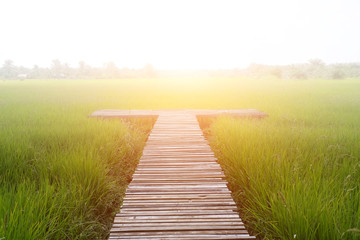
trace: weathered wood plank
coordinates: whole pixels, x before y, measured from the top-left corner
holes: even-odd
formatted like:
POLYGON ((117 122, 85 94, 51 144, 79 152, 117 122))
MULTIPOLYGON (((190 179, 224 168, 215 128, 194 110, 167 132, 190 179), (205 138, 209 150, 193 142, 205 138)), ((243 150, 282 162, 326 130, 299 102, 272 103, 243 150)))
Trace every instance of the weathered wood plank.
POLYGON ((169 195, 173 195, 175 194, 180 195, 199 194, 203 194, 207 195, 214 194, 230 194, 232 193, 228 190, 229 191, 223 190, 212 190, 214 189, 207 190, 209 189, 201 190, 201 191, 197 189, 196 191, 192 191, 185 189, 186 190, 177 189, 173 190, 163 191, 165 190, 159 191, 128 191, 127 190, 126 195, 150 195, 150 194, 155 196, 156 195, 164 196, 169 195))
POLYGON ((235 203, 229 199, 221 201, 211 200, 206 199, 198 200, 188 199, 190 200, 175 200, 177 199, 169 200, 162 200, 164 199, 156 200, 153 199, 149 200, 142 199, 140 200, 131 200, 125 201, 127 202, 123 204, 123 207, 131 206, 142 207, 147 207, 155 205, 158 206, 178 206, 176 205, 185 206, 196 206, 200 205, 205 206, 211 205, 216 206, 235 206, 235 203))
POLYGON ((243 222, 239 219, 235 218, 225 218, 219 219, 221 218, 211 219, 206 218, 198 219, 190 219, 186 218, 182 219, 181 218, 173 219, 162 218, 154 219, 147 219, 121 218, 121 220, 120 221, 118 217, 114 219, 114 224, 136 224, 140 223, 159 224, 163 224, 167 223, 171 224, 178 223, 188 224, 197 223, 201 224, 205 223, 222 224, 242 224, 243 226, 243 222))
POLYGON ((220 221, 220 219, 227 219, 236 221, 241 220, 238 215, 234 213, 232 214, 223 215, 221 216, 213 214, 201 215, 180 215, 176 216, 172 215, 160 215, 156 216, 152 215, 136 216, 132 216, 126 215, 128 216, 123 216, 122 214, 118 213, 115 217, 115 221, 132 220, 136 221, 147 220, 161 220, 159 219, 166 220, 184 220, 188 221, 193 220, 197 221, 201 220, 204 221, 208 219, 209 220, 216 220, 220 221))
POLYGON ((182 210, 184 211, 169 211, 141 212, 121 213, 115 216, 121 217, 140 216, 189 216, 187 217, 194 216, 200 216, 217 215, 218 218, 221 218, 229 216, 234 216, 238 217, 238 214, 233 211, 224 210, 218 211, 212 211, 214 210, 208 211, 197 211, 199 212, 192 211, 188 211, 182 210))
MULTIPOLYGON (((247 240, 256 239, 256 238, 252 236, 242 235, 234 235, 230 234, 218 235, 211 234, 213 235, 194 234, 192 235, 181 235, 181 237, 175 235, 171 235, 163 236, 159 237, 158 235, 150 235, 146 236, 146 239, 157 240, 162 240, 166 239, 173 240, 206 240, 210 239, 212 240, 217 239, 217 240, 221 239, 234 240, 239 239, 243 240, 247 240)), ((117 237, 109 237, 109 239, 129 239, 127 240, 134 239, 139 239, 138 236, 121 236, 117 237)))
POLYGON ((186 225, 184 226, 180 225, 180 226, 176 225, 166 226, 162 226, 160 231, 160 227, 113 227, 110 232, 140 232, 138 231, 144 232, 157 231, 155 232, 162 231, 193 231, 206 230, 210 231, 219 230, 243 230, 246 228, 243 226, 233 226, 229 225, 225 226, 219 225, 220 226, 209 224, 207 226, 197 225, 186 225))
MULTIPOLYGON (((141 240, 142 239, 154 239, 161 240, 165 239, 188 240, 190 239, 195 240, 217 239, 225 239, 229 240, 240 239, 245 240, 256 239, 255 237, 244 234, 233 233, 229 231, 218 233, 220 232, 198 232, 192 231, 191 233, 186 232, 184 233, 183 231, 180 235, 178 232, 167 233, 165 236, 165 233, 160 235, 160 233, 157 235, 149 235, 142 236, 141 240)), ((120 234, 114 234, 114 237, 110 237, 109 239, 139 239, 139 235, 131 235, 123 236, 120 234)))
MULTIPOLYGON (((242 227, 244 230, 244 224, 239 222, 184 222, 178 222, 177 221, 176 226, 195 226, 193 227, 200 226, 233 226, 242 227)), ((157 227, 161 226, 162 227, 173 227, 175 223, 171 222, 167 222, 165 223, 163 222, 153 223, 149 222, 141 223, 138 222, 134 223, 130 222, 127 222, 123 223, 114 223, 113 226, 114 228, 129 227, 157 227)))
POLYGON ((208 200, 210 201, 217 200, 217 201, 224 200, 224 201, 228 199, 232 201, 231 195, 229 194, 190 194, 182 195, 176 194, 170 195, 172 194, 162 195, 133 195, 127 194, 124 199, 133 200, 150 200, 154 201, 159 200, 174 200, 178 201, 189 200, 197 201, 208 200))

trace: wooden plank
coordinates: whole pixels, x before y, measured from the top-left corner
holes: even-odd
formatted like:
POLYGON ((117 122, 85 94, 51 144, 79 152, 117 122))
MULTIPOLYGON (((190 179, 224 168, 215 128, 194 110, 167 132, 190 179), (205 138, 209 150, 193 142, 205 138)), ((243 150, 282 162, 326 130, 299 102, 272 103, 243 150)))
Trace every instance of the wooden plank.
POLYGON ((201 190, 201 191, 197 189, 196 191, 186 190, 188 189, 183 190, 179 189, 172 189, 174 190, 164 191, 160 191, 156 192, 152 191, 126 191, 126 195, 155 195, 153 196, 157 195, 164 196, 178 194, 176 195, 182 196, 180 195, 186 196, 190 194, 202 194, 206 195, 215 194, 228 194, 230 195, 232 193, 228 190, 220 190, 216 189, 216 191, 210 190, 201 190))
POLYGON ((142 179, 137 178, 131 182, 134 183, 149 183, 162 184, 166 182, 171 183, 194 183, 192 182, 206 183, 210 181, 212 182, 210 183, 226 183, 225 180, 224 180, 220 178, 198 178, 180 179, 182 178, 174 179, 163 179, 145 178, 140 178, 142 179))
POLYGON ((225 180, 221 179, 212 179, 214 178, 208 179, 195 178, 185 179, 152 179, 146 178, 144 179, 137 179, 132 181, 133 186, 134 185, 139 184, 151 184, 160 185, 168 183, 171 184, 196 184, 194 183, 202 184, 206 184, 204 183, 211 184, 225 184, 226 186, 227 182, 225 180))
POLYGON ((168 215, 175 216, 202 216, 213 215, 217 215, 218 218, 222 218, 234 214, 238 217, 238 215, 235 211, 227 210, 221 210, 217 211, 213 210, 207 211, 203 210, 203 211, 184 210, 180 211, 153 211, 141 212, 137 211, 129 212, 122 212, 122 209, 121 212, 118 216, 120 217, 139 216, 170 216, 168 215))
MULTIPOLYGON (((173 240, 218 240, 224 239, 231 240, 241 239, 242 240, 247 240, 256 239, 255 237, 246 235, 237 235, 226 233, 228 234, 218 235, 220 234, 214 235, 208 235, 197 233, 198 234, 188 235, 180 235, 182 236, 174 235, 159 236, 157 235, 147 235, 145 239, 158 240, 162 240, 166 239, 173 240)), ((127 240, 135 239, 139 239, 139 237, 137 236, 110 236, 109 239, 129 239, 127 240)))
POLYGON ((173 231, 150 231, 128 232, 112 232, 111 234, 114 236, 139 236, 143 237, 141 239, 147 238, 147 236, 155 236, 162 237, 162 239, 167 239, 163 237, 173 236, 182 237, 186 235, 186 236, 190 236, 194 237, 197 235, 220 235, 231 234, 235 234, 239 235, 243 237, 249 237, 249 236, 246 231, 242 229, 236 230, 229 230, 226 229, 222 230, 212 230, 214 231, 208 230, 195 230, 173 231))
POLYGON ((145 173, 147 172, 140 173, 137 171, 134 172, 133 177, 141 176, 145 177, 147 176, 160 177, 158 178, 165 177, 173 177, 182 178, 183 176, 190 177, 207 177, 207 176, 211 177, 211 176, 215 177, 219 177, 224 178, 225 176, 223 172, 222 171, 214 172, 208 172, 210 173, 202 172, 187 172, 182 175, 174 176, 173 174, 160 171, 162 172, 158 173, 149 173, 151 172, 145 173))
POLYGON ((153 205, 162 206, 181 206, 192 205, 190 206, 199 205, 207 206, 209 205, 218 206, 227 205, 231 206, 235 206, 235 202, 231 201, 232 199, 228 198, 228 199, 221 201, 212 200, 206 199, 199 199, 201 200, 191 199, 181 200, 173 199, 163 200, 165 199, 155 200, 154 199, 148 200, 143 199, 139 200, 130 200, 126 201, 123 205, 123 207, 129 206, 148 207, 153 205))
POLYGON ((237 218, 218 218, 218 217, 215 219, 210 219, 206 218, 198 219, 190 219, 186 218, 180 219, 182 218, 170 219, 165 218, 149 219, 138 219, 130 218, 126 219, 122 218, 119 220, 121 218, 115 218, 114 220, 114 224, 135 224, 140 223, 161 224, 170 223, 172 224, 177 223, 175 224, 182 223, 187 224, 198 223, 202 224, 203 223, 222 224, 222 223, 235 224, 243 224, 243 222, 237 218))
POLYGON ((191 216, 187 215, 182 215, 174 216, 170 215, 162 216, 164 215, 156 216, 151 216, 147 215, 143 216, 120 216, 120 214, 116 214, 118 215, 114 218, 114 223, 119 222, 133 222, 131 223, 140 222, 214 222, 225 221, 238 222, 242 222, 238 215, 234 214, 230 215, 224 215, 220 217, 217 215, 195 215, 191 216))
POLYGON ((175 176, 173 174, 167 173, 169 174, 163 173, 156 173, 158 174, 152 173, 142 173, 144 174, 139 174, 133 175, 134 180, 139 179, 164 179, 170 180, 173 179, 177 180, 178 179, 193 179, 197 180, 202 179, 215 179, 219 178, 220 179, 224 179, 224 175, 220 173, 211 173, 207 174, 203 173, 195 174, 187 174, 175 176), (139 178, 136 177, 138 176, 139 178))
POLYGON ((159 200, 176 200, 180 201, 185 200, 191 200, 195 201, 206 200, 212 201, 229 200, 227 199, 232 200, 231 195, 229 194, 192 194, 180 195, 176 194, 172 195, 169 194, 165 195, 139 195, 132 195, 128 194, 130 195, 126 195, 124 199, 127 200, 138 200, 136 199, 143 200, 150 200, 154 201, 159 200))
POLYGON ((122 209, 123 213, 127 213, 144 212, 142 213, 151 212, 157 212, 155 211, 162 212, 167 212, 169 213, 182 211, 183 212, 187 212, 210 211, 215 211, 213 212, 219 211, 223 211, 227 210, 236 212, 237 208, 233 206, 205 206, 207 205, 202 206, 196 205, 198 206, 192 205, 194 206, 184 206, 174 205, 172 206, 165 207, 157 206, 152 207, 154 208, 145 207, 141 207, 135 206, 137 207, 124 206, 122 209))
POLYGON ((172 182, 173 183, 133 183, 129 184, 128 189, 147 188, 154 188, 169 189, 167 188, 173 189, 174 187, 179 188, 187 189, 194 188, 224 188, 228 189, 225 183, 213 183, 213 184, 205 182, 206 183, 197 183, 199 182, 191 183, 177 183, 172 182))
POLYGON ((217 166, 218 163, 214 161, 208 161, 201 159, 196 159, 178 160, 179 159, 166 160, 144 159, 138 164, 141 165, 147 165, 162 164, 169 165, 167 164, 182 165, 196 165, 203 164, 201 165, 208 164, 217 166))
MULTIPOLYGON (((173 227, 175 223, 171 222, 165 222, 167 223, 161 222, 156 223, 152 222, 146 222, 140 223, 138 222, 134 223, 130 222, 127 222, 123 223, 114 223, 113 226, 115 228, 128 227, 126 228, 133 227, 173 227)), ((245 228, 243 223, 239 222, 178 222, 177 221, 176 226, 195 226, 193 227, 202 226, 233 226, 240 227, 243 229, 245 228)))
MULTIPOLYGON (((171 235, 163 236, 159 237, 158 235, 150 235, 146 236, 146 239, 157 240, 162 240, 166 239, 171 240, 219 240, 223 239, 232 240, 240 239, 243 240, 247 240, 256 239, 256 238, 252 236, 242 235, 232 235, 228 234, 220 235, 210 235, 196 234, 194 235, 181 235, 181 237, 175 235, 171 235)), ((139 237, 137 236, 110 236, 109 239, 129 239, 127 240, 135 239, 139 239, 139 237)))
MULTIPOLYGON (((250 237, 246 230, 228 230, 206 231, 202 230, 198 231, 195 230, 191 231, 168 231, 156 232, 152 231, 144 232, 112 232, 110 236, 119 237, 114 239, 136 239, 136 236, 142 239, 197 239, 195 240, 202 239, 210 239, 208 238, 204 238, 205 236, 207 237, 211 236, 215 238, 209 238, 212 239, 229 239, 229 238, 219 238, 219 236, 227 236, 232 235, 238 237, 234 239, 255 239, 250 237), (203 237, 199 239, 199 235, 203 237)), ((231 239, 235 238, 230 238, 231 239)))
POLYGON ((160 152, 155 152, 146 154, 147 157, 157 158, 158 157, 168 157, 166 158, 173 157, 184 157, 188 158, 203 157, 214 157, 215 159, 215 155, 212 153, 195 153, 185 152, 181 152, 181 154, 175 152, 171 154, 172 153, 166 153, 159 151, 160 152))
POLYGON ((187 209, 194 209, 198 208, 199 209, 203 207, 207 209, 217 209, 221 207, 225 207, 222 209, 230 209, 236 211, 237 211, 237 209, 235 203, 231 202, 194 202, 188 201, 187 203, 186 201, 180 202, 165 202, 150 203, 149 201, 146 203, 140 203, 138 202, 134 203, 127 201, 127 203, 122 205, 122 208, 127 208, 127 210, 136 209, 143 209, 147 211, 156 208, 164 210, 178 210, 182 208, 187 209))
MULTIPOLYGON (((242 230, 246 228, 243 226, 236 226, 226 225, 228 226, 219 225, 219 226, 211 224, 207 224, 207 226, 197 225, 185 225, 185 226, 172 224, 171 226, 163 226, 161 227, 161 231, 192 231, 207 230, 211 231, 218 230, 242 230)), ((140 231, 145 232, 154 231, 158 232, 160 230, 159 227, 148 227, 143 226, 139 227, 114 227, 109 231, 112 232, 136 232, 140 231)))
MULTIPOLYGON (((217 162, 217 159, 213 156, 194 156, 196 157, 183 155, 179 156, 159 156, 155 157, 143 155, 140 160, 152 160, 152 161, 156 160, 161 161, 167 161, 165 160, 172 161, 177 161, 175 160, 182 161, 208 161, 217 162)), ((142 161, 140 161, 141 164, 142 161)))
POLYGON ((210 146, 206 145, 207 144, 193 146, 179 145, 168 146, 154 145, 148 144, 150 145, 146 145, 148 146, 144 148, 144 150, 148 149, 168 151, 173 150, 187 151, 190 150, 204 150, 211 151, 211 150, 210 146))

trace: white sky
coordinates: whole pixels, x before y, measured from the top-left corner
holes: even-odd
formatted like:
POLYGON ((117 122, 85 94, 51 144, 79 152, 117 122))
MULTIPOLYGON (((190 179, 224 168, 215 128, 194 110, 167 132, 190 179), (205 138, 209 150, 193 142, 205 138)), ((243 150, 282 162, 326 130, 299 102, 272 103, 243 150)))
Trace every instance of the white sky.
POLYGON ((312 58, 319 58, 327 63, 360 61, 360 0, 219 0, 215 1, 207 0, 92 0, 0 0, 0 64, 7 59, 12 59, 16 64, 31 67, 35 64, 42 66, 50 66, 51 60, 58 59, 75 67, 81 59, 93 66, 102 66, 105 62, 114 61, 118 67, 141 67, 149 62, 159 69, 210 68, 226 68, 243 67, 253 62, 267 64, 283 64, 305 62, 312 58))

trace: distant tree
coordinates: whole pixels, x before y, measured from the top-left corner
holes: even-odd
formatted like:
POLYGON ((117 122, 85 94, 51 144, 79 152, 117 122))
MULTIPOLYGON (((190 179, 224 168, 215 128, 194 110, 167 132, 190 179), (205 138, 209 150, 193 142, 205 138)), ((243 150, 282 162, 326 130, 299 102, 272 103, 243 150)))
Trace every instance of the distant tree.
POLYGON ((343 71, 346 71, 347 75, 347 77, 355 78, 359 78, 360 76, 360 63, 350 63, 346 64, 341 64, 345 67, 343 67, 343 71))
POLYGON ((332 64, 330 71, 331 71, 330 76, 333 79, 342 79, 346 77, 346 75, 350 75, 352 71, 350 69, 352 68, 350 64, 334 64, 333 66, 332 64))
POLYGON ((5 62, 3 64, 1 71, 3 78, 7 79, 11 79, 16 77, 17 73, 17 69, 12 60, 8 59, 9 60, 5 60, 5 62))
POLYGON ((29 73, 29 69, 23 66, 19 66, 18 68, 17 66, 16 74, 16 78, 19 79, 23 80, 29 77, 28 75, 29 73))
POLYGON ((58 59, 54 59, 52 62, 51 68, 51 72, 53 76, 53 77, 58 78, 62 76, 63 74, 62 70, 63 72, 61 61, 58 59))
POLYGON ((107 62, 104 67, 105 69, 105 77, 114 78, 118 77, 119 75, 119 70, 115 64, 114 62, 107 62))
POLYGON ((70 67, 68 63, 66 63, 62 64, 61 78, 62 77, 71 77, 73 74, 72 68, 70 67))
POLYGON ((34 65, 30 72, 29 77, 34 79, 42 77, 41 74, 41 73, 40 69, 38 65, 34 65))
POLYGON ((325 77, 326 69, 326 64, 320 59, 311 59, 307 62, 309 62, 309 67, 310 68, 306 69, 307 73, 308 76, 314 78, 321 78, 325 77))
POLYGON ((293 64, 288 67, 288 78, 293 79, 306 79, 308 78, 307 65, 305 64, 293 64))
POLYGON ((83 78, 87 78, 91 76, 92 74, 92 70, 91 66, 87 65, 84 61, 79 61, 78 66, 77 72, 77 76, 83 78))
POLYGON ((259 78, 265 77, 276 74, 281 74, 276 72, 273 67, 266 65, 254 63, 251 63, 245 70, 245 74, 250 77, 259 78))
POLYGON ((345 78, 345 73, 339 69, 333 71, 331 76, 333 80, 334 79, 341 79, 345 78))

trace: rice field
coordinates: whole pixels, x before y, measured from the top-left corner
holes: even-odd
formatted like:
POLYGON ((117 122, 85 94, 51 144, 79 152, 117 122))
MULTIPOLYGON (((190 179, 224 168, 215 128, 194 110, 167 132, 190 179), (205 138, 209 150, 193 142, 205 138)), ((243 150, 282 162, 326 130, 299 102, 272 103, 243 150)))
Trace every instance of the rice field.
POLYGON ((201 124, 226 174, 243 219, 260 239, 358 239, 360 235, 360 82, 357 78, 338 81, 321 79, 288 81, 279 79, 201 78, 159 79, 80 80, 44 80, 0 81, 0 239, 106 239, 115 212, 120 206, 124 190, 128 184, 154 120, 150 119, 140 119, 129 121, 92 119, 86 116, 99 109, 184 109, 189 108, 212 109, 230 109, 255 108, 268 113, 271 117, 261 120, 221 118, 217 119, 200 119, 201 124))

